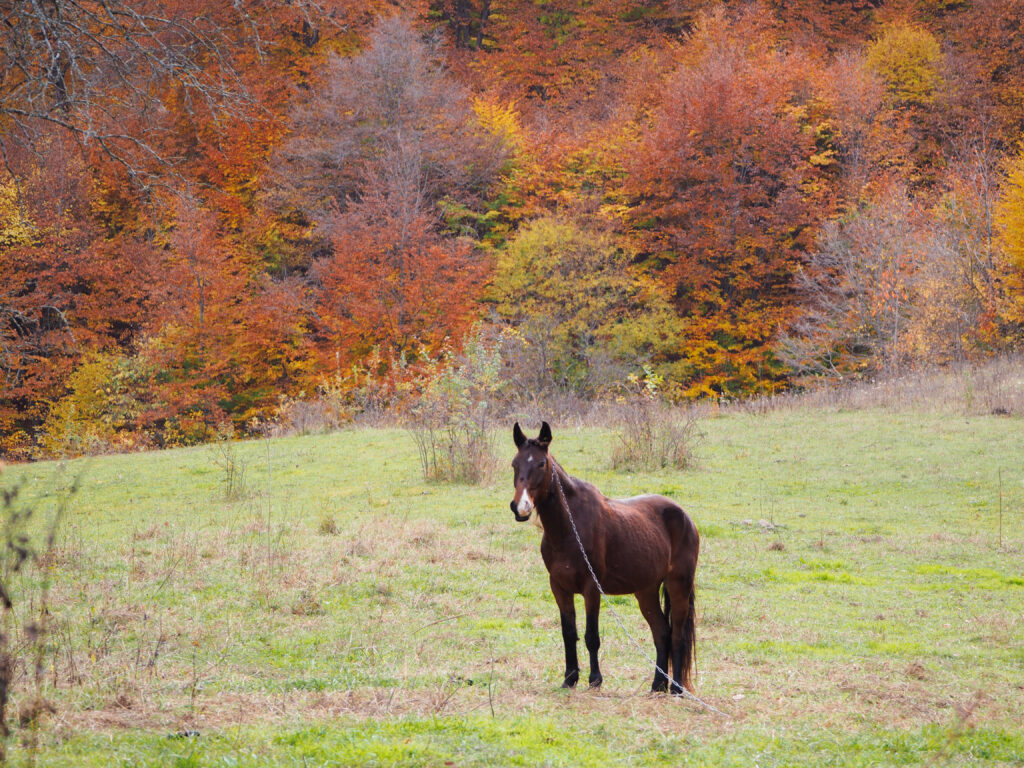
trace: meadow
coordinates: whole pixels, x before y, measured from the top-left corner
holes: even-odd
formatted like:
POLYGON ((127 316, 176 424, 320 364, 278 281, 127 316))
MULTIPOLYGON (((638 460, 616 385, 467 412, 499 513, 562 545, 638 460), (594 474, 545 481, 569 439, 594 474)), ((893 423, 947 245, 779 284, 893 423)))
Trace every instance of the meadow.
MULTIPOLYGON (((616 497, 656 491, 675 498, 693 515, 703 537, 698 582, 697 694, 725 716, 682 698, 649 694, 651 668, 605 607, 602 613, 602 688, 561 690, 562 640, 535 527, 511 519, 510 430, 494 435, 503 463, 490 486, 476 487, 424 482, 409 431, 374 428, 6 468, 0 483, 27 482, 23 497, 45 518, 75 476, 81 477, 50 558, 50 632, 41 691, 54 707, 34 733, 13 727, 11 764, 106 766, 587 765, 1024 765, 1024 431, 1019 417, 873 408, 850 410, 824 407, 707 413, 698 424, 703 434, 692 469, 634 473, 610 470, 614 433, 595 427, 554 427, 552 451, 566 469, 616 497)), ((16 592, 13 637, 34 607, 37 573, 8 574, 16 592)), ((649 633, 631 596, 609 599, 629 634, 650 653, 649 633)), ((31 674, 25 668, 15 685, 12 712, 31 694, 31 674)))

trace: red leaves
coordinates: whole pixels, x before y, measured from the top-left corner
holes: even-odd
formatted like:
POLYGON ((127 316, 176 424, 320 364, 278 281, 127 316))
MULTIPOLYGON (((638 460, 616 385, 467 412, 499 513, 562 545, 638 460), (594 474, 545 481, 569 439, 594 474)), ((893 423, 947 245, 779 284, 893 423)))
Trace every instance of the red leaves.
POLYGON ((706 18, 688 47, 690 63, 681 67, 667 87, 663 103, 634 166, 631 183, 640 201, 635 220, 652 222, 649 247, 668 263, 661 274, 681 314, 689 319, 686 347, 708 346, 692 371, 696 381, 708 377, 714 389, 746 388, 756 374, 749 366, 768 364, 774 333, 793 313, 792 279, 821 211, 814 208, 807 192, 818 173, 809 161, 815 149, 809 123, 807 63, 799 56, 777 53, 757 18, 743 15, 731 24, 721 14, 706 18))
MULTIPOLYGON (((160 6, 168 19, 196 21, 132 37, 110 26, 98 30, 117 55, 108 57, 86 40, 68 40, 80 55, 80 81, 47 82, 44 68, 29 68, 0 87, 0 111, 11 117, 29 74, 51 96, 63 87, 72 127, 22 123, 5 146, 0 196, 0 432, 11 436, 0 449, 27 445, 55 402, 70 413, 75 386, 124 369, 138 405, 127 412, 160 440, 199 440, 223 418, 240 423, 271 415, 279 395, 312 391, 319 378, 344 366, 378 366, 457 344, 482 305, 492 260, 536 219, 556 215, 589 232, 611 231, 631 256, 627 269, 660 310, 616 320, 616 337, 638 364, 646 354, 672 392, 734 394, 782 386, 791 374, 775 357, 781 331, 813 303, 794 284, 827 275, 853 235, 860 237, 855 313, 832 307, 810 331, 876 359, 882 353, 859 337, 886 318, 921 320, 901 355, 959 356, 974 335, 992 347, 1020 311, 1000 316, 1001 291, 1018 307, 1019 283, 997 271, 999 243, 990 228, 1003 154, 1020 133, 1024 81, 1020 76, 1017 2, 1006 0, 890 8, 874 0, 731 3, 700 13, 701 3, 545 0, 421 0, 400 4, 409 17, 390 17, 394 3, 238 4, 173 0, 160 6), (892 95, 898 43, 870 70, 870 40, 905 11, 907 23, 942 46, 928 61, 944 82, 910 108, 892 95), (925 254, 900 250, 897 237, 880 238, 888 186, 900 187, 931 230, 925 254), (986 166, 966 207, 955 182, 956 168, 976 154, 986 166), (854 341, 832 338, 838 312, 854 341), (927 312, 901 314, 914 302, 935 305, 927 312), (147 60, 162 50, 193 59, 147 60), (29 134, 37 154, 16 151, 29 134), (439 43, 427 29, 451 33, 439 43), (965 340, 943 347, 943 334, 965 340), (842 217, 823 237, 823 223, 842 217)), ((822 303, 849 292, 841 279, 817 292, 822 303)), ((45 56, 37 41, 23 50, 10 45, 6 56, 45 56)))
POLYGON ((476 303, 482 281, 489 268, 488 260, 464 241, 441 238, 431 230, 431 221, 421 214, 404 221, 384 211, 379 218, 367 219, 355 215, 341 216, 333 226, 332 243, 335 253, 317 266, 316 272, 322 286, 317 302, 318 316, 323 327, 336 334, 328 346, 343 349, 345 358, 354 361, 377 347, 385 349, 390 359, 417 355, 421 349, 435 353, 446 340, 460 337, 477 312, 476 303))

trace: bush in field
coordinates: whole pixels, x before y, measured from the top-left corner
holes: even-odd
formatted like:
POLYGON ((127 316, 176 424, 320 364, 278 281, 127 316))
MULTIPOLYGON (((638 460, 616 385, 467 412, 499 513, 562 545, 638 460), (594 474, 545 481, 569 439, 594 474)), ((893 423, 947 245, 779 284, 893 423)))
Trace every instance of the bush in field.
POLYGON ((416 443, 424 478, 431 481, 445 481, 484 485, 492 479, 497 463, 497 455, 490 437, 501 392, 501 358, 497 348, 484 332, 478 332, 467 345, 462 356, 451 356, 447 364, 433 379, 411 409, 410 429, 416 443))
POLYGON ((615 443, 612 450, 611 462, 613 469, 654 470, 665 468, 684 469, 693 465, 695 448, 702 436, 691 413, 672 406, 658 396, 661 378, 646 368, 644 377, 631 376, 631 393, 617 405, 615 443))

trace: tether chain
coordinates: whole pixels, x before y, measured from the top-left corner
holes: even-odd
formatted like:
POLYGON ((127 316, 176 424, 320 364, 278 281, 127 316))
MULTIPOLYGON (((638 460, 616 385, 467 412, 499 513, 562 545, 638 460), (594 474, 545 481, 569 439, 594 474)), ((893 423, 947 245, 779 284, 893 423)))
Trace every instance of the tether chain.
POLYGON ((669 681, 669 689, 678 688, 681 694, 711 711, 725 717, 731 716, 709 704, 674 682, 666 670, 662 669, 655 660, 651 658, 640 644, 634 639, 613 607, 598 578, 585 551, 584 546, 565 496, 556 466, 552 461, 552 472, 562 505, 566 513, 587 568, 608 609, 627 638, 657 671, 669 681))

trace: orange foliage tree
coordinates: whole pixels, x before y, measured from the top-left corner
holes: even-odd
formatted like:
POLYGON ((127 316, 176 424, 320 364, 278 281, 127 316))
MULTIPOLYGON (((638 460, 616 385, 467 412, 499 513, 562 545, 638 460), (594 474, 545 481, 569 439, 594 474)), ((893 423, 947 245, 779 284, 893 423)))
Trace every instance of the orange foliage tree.
POLYGON ((325 368, 358 363, 377 349, 382 359, 395 364, 423 352, 434 353, 448 340, 456 342, 477 311, 476 302, 490 259, 471 245, 488 227, 480 206, 506 157, 502 141, 480 124, 467 93, 442 67, 439 49, 424 40, 404 17, 381 21, 370 35, 367 47, 356 56, 333 60, 322 87, 296 121, 294 135, 282 153, 278 205, 281 211, 309 224, 312 256, 304 266, 314 295, 313 329, 325 368))
POLYGON ((794 276, 829 205, 827 177, 832 155, 816 144, 817 115, 804 60, 797 54, 780 53, 758 8, 730 19, 721 9, 703 18, 686 50, 687 60, 667 87, 663 104, 643 142, 629 182, 637 201, 632 227, 643 236, 653 266, 659 269, 676 308, 685 321, 675 361, 667 377, 688 383, 687 395, 732 394, 781 385, 784 369, 771 352, 779 331, 793 319, 795 309, 794 276))
POLYGON ((3 51, 4 68, 19 72, 0 86, 0 145, 4 158, 7 223, 0 268, 12 288, 11 301, 2 301, 5 364, 9 374, 0 402, 5 447, 29 453, 37 430, 60 400, 76 396, 68 376, 84 360, 92 372, 120 370, 117 365, 95 365, 90 354, 99 351, 140 359, 131 376, 140 397, 139 422, 128 427, 152 430, 160 443, 170 414, 197 409, 206 413, 198 437, 227 412, 240 421, 274 406, 280 389, 294 386, 298 369, 295 333, 303 325, 294 287, 265 280, 252 222, 258 215, 256 195, 269 152, 282 134, 284 106, 316 53, 318 18, 327 30, 336 29, 309 6, 270 3, 251 6, 170 0, 155 7, 109 3, 58 3, 21 8, 2 34, 23 37, 3 51), (187 247, 174 220, 189 218, 165 205, 167 187, 198 187, 212 206, 211 222, 191 232, 194 247, 187 247), (45 45, 46 34, 63 41, 56 53, 45 45))
POLYGON ((99 191, 85 170, 80 155, 59 136, 52 137, 47 153, 41 156, 8 154, 8 161, 22 171, 20 185, 10 181, 0 188, 0 347, 3 390, 0 394, 0 450, 16 458, 32 455, 35 429, 44 420, 53 402, 63 395, 65 381, 81 356, 88 351, 128 344, 146 322, 157 277, 155 251, 144 239, 132 237, 109 238, 90 208, 99 191))

